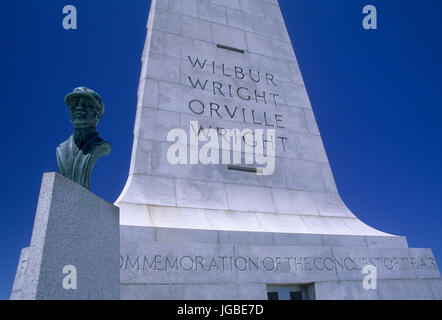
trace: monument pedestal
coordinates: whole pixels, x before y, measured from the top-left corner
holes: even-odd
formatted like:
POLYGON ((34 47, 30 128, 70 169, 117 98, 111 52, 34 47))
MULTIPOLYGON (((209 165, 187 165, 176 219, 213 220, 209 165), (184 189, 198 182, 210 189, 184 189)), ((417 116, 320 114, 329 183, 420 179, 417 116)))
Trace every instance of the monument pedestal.
POLYGON ((119 231, 119 209, 113 205, 98 197, 79 185, 56 173, 45 173, 43 177, 33 232, 30 246, 22 250, 10 300, 43 300, 47 299, 54 300, 72 299, 76 300, 91 299, 120 299, 119 284, 118 254, 120 246, 119 231))
POLYGON ((121 249, 120 260, 121 282, 121 299, 226 300, 267 300, 269 292, 280 292, 280 300, 284 290, 302 293, 302 299, 353 299, 442 299, 442 280, 431 249, 409 249, 405 237, 379 236, 366 236, 241 232, 121 226, 121 249), (376 288, 364 289, 363 280, 367 275, 362 272, 365 265, 373 265, 376 269, 376 288))

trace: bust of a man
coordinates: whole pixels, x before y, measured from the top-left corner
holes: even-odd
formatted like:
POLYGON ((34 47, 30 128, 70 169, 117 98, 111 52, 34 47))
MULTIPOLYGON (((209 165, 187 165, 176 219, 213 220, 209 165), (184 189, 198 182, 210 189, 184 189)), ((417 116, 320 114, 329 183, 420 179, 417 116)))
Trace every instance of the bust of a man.
POLYGON ((88 189, 90 188, 90 178, 92 170, 96 162, 101 156, 108 155, 111 150, 110 144, 101 139, 96 128, 104 112, 104 105, 100 96, 93 90, 84 87, 80 87, 75 89, 65 97, 65 102, 69 109, 70 115, 70 119, 74 128, 74 132, 69 139, 58 146, 56 150, 58 168, 61 174, 88 189))

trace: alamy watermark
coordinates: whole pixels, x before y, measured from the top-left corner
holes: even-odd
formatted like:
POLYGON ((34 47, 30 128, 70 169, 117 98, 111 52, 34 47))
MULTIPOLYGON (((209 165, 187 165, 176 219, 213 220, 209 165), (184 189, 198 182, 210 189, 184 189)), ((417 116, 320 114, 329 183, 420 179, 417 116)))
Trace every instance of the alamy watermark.
POLYGON ((275 154, 276 134, 274 129, 242 129, 232 129, 218 128, 220 129, 208 128, 204 129, 199 125, 198 121, 190 121, 189 132, 179 129, 173 129, 168 134, 167 141, 174 143, 169 148, 167 154, 168 162, 172 165, 194 165, 199 164, 208 165, 212 164, 237 165, 257 165, 261 167, 255 169, 258 175, 272 175, 275 170, 275 154), (200 148, 200 142, 206 143, 200 148))
POLYGON ((65 290, 76 290, 77 288, 77 270, 75 266, 71 265, 67 265, 63 267, 62 272, 65 275, 62 281, 62 285, 65 290))
POLYGON ((362 269, 362 273, 367 275, 363 278, 363 288, 366 290, 376 290, 377 288, 377 269, 375 266, 371 265, 367 265, 362 269))
POLYGON ((65 30, 76 30, 77 28, 77 10, 75 6, 73 5, 65 5, 62 12, 65 15, 62 21, 62 25, 65 30))
POLYGON ((362 25, 365 30, 377 30, 377 8, 373 5, 365 5, 362 12, 366 15, 362 21, 362 25))

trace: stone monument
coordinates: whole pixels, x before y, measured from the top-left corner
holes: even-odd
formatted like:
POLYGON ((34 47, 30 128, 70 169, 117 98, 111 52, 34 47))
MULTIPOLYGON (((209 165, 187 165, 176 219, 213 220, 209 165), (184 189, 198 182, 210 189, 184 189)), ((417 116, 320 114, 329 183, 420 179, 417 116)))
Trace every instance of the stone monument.
POLYGON ((121 299, 442 299, 442 280, 431 249, 410 249, 405 237, 384 233, 363 223, 344 204, 338 192, 296 58, 277 0, 152 0, 142 61, 131 165, 127 183, 116 204, 120 209, 120 273, 121 299), (235 140, 239 131, 242 150, 222 142, 235 140), (205 142, 212 146, 209 153, 205 142))
POLYGON ((104 106, 99 95, 90 89, 79 87, 65 97, 65 101, 69 108, 72 123, 74 127, 74 134, 57 148, 57 162, 61 173, 45 173, 43 177, 32 236, 30 246, 22 250, 11 295, 11 300, 63 300, 120 299, 120 286, 118 257, 120 249, 119 228, 119 208, 89 192, 90 176, 95 163, 99 157, 110 153, 110 144, 103 141, 99 136, 95 128, 104 111, 104 106))

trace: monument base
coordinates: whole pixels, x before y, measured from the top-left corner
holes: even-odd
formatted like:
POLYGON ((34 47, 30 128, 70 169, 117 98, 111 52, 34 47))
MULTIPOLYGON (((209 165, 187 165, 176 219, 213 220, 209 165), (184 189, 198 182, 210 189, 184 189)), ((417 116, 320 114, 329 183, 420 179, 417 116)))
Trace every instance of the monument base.
POLYGON ((76 300, 119 299, 119 281, 118 254, 120 246, 119 231, 119 208, 98 197, 79 185, 56 173, 45 173, 43 177, 32 237, 30 246, 22 250, 10 300, 57 300, 72 299, 76 300))
POLYGON ((120 262, 121 299, 138 299, 157 300, 166 299, 241 300, 291 299, 442 299, 442 279, 431 249, 410 249, 404 237, 384 236, 367 236, 271 233, 178 229, 149 227, 120 226, 121 247, 120 262), (364 266, 374 266, 369 275, 363 273, 364 266), (363 281, 367 276, 371 277, 369 289, 363 281))

